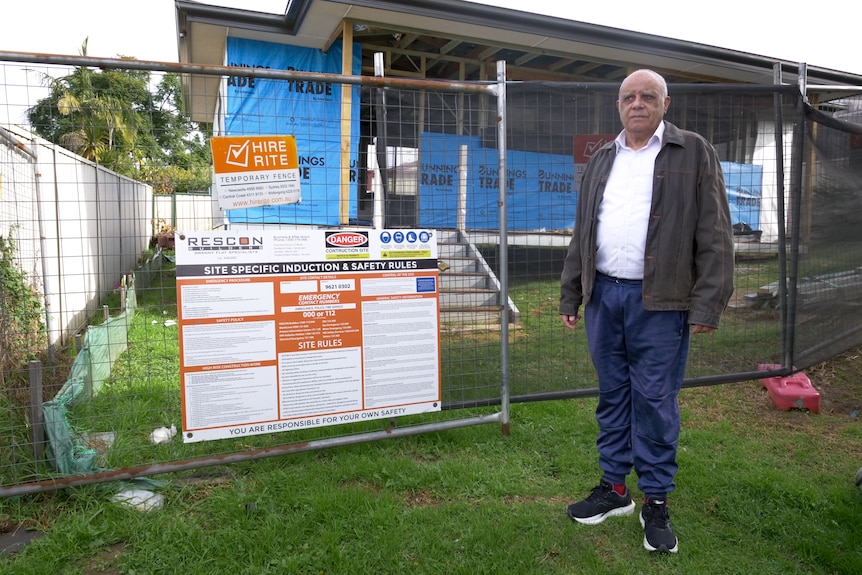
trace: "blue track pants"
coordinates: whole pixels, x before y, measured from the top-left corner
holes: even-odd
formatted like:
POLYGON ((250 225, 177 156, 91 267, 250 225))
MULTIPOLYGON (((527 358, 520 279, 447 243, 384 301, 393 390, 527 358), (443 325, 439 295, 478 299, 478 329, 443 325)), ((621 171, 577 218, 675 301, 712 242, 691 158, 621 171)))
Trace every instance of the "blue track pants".
POLYGON ((675 488, 674 478, 678 468, 676 457, 680 425, 680 413, 677 398, 684 377, 689 346, 688 312, 682 311, 648 311, 644 309, 642 297, 642 281, 619 280, 598 273, 590 303, 585 307, 585 325, 589 351, 598 376, 599 388, 599 401, 596 413, 599 429, 597 443, 600 467, 606 480, 616 484, 625 483, 625 478, 633 467, 638 476, 638 488, 647 496, 665 496, 675 488))

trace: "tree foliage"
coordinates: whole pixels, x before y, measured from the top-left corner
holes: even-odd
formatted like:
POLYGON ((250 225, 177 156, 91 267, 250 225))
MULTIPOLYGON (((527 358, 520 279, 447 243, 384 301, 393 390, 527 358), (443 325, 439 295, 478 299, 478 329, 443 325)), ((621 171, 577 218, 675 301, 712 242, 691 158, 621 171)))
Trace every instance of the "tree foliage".
MULTIPOLYGON (((42 137, 90 160, 122 174, 152 184, 157 194, 209 189, 211 179, 209 137, 209 128, 190 120, 184 109, 180 75, 166 72, 155 84, 150 72, 137 70, 97 70, 82 66, 74 68, 70 74, 57 78, 46 75, 42 78, 50 93, 28 110, 28 118, 33 130, 42 137)), ((80 50, 81 55, 86 55, 87 43, 86 39, 80 50)))

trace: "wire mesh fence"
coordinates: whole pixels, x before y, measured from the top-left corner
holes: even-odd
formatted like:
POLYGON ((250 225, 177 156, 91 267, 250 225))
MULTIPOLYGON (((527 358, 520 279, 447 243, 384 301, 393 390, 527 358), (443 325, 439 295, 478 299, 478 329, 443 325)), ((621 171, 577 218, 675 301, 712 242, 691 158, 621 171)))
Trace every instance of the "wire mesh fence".
MULTIPOLYGON (((71 58, 54 63, 3 62, 6 101, 0 109, 0 248, 2 345, 0 492, 6 495, 76 484, 191 470, 198 467, 475 424, 508 422, 507 403, 592 395, 597 387, 582 332, 565 330, 558 317, 559 277, 573 222, 580 174, 591 152, 620 130, 615 104, 618 84, 526 83, 454 84, 262 69, 163 69, 71 58), (187 414, 181 330, 190 323, 178 298, 189 236, 286 238, 298 230, 388 231, 394 236, 428 229, 436 240, 425 256, 396 256, 397 261, 433 261, 437 295, 432 346, 439 361, 439 405, 431 411, 341 419, 330 425, 281 425, 281 432, 249 433, 208 441, 183 441, 187 414), (295 169, 301 202, 220 205, 209 146, 212 138, 290 135, 296 145, 295 169), (212 123, 194 123, 185 104, 209 101, 212 123)), ((705 135, 720 152, 736 234, 736 291, 718 333, 693 340, 686 385, 733 382, 756 378, 764 365, 780 372, 809 367, 860 343, 858 204, 860 129, 853 122, 860 101, 851 97, 831 101, 828 113, 811 109, 793 87, 672 85, 668 121, 705 135)), ((196 407, 237 414, 247 406, 239 383, 196 407)), ((389 347, 406 350, 421 326, 408 313, 391 323, 389 347)), ((248 282, 324 281, 319 276, 263 274, 248 282)), ((238 250, 224 263, 241 264, 249 259, 238 250)), ((279 262, 303 261, 304 254, 283 253, 279 262)), ((408 368, 394 386, 410 385, 408 368)), ((370 354, 373 338, 356 347, 370 354)), ((343 250, 333 261, 353 261, 343 250)), ((322 382, 327 367, 313 368, 322 382)))

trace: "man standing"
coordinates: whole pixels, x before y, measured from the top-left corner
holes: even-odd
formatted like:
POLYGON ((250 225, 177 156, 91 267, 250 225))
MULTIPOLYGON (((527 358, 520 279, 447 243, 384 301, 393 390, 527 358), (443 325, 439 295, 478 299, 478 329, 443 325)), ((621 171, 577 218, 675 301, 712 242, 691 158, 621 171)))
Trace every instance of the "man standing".
POLYGON ((615 140, 597 151, 590 159, 582 179, 573 234, 562 271, 559 312, 566 328, 575 329, 583 303, 588 350, 598 375, 599 395, 596 417, 599 425, 597 444, 602 479, 587 498, 568 506, 567 515, 576 522, 593 525, 615 515, 630 515, 636 508, 625 482, 633 467, 645 499, 640 515, 646 550, 676 553, 679 542, 670 524, 667 499, 674 486, 680 419, 677 397, 684 377, 691 334, 713 333, 733 291, 734 254, 729 210, 723 176, 715 149, 702 137, 663 120, 670 103, 664 78, 652 70, 637 70, 624 79, 616 105, 624 129, 615 140))

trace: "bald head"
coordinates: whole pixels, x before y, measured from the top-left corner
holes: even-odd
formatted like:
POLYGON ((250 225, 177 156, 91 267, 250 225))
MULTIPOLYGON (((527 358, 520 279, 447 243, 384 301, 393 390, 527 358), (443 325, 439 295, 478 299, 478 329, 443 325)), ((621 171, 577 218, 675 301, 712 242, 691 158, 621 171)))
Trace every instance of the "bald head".
POLYGON ((656 82, 660 90, 660 95, 662 99, 666 98, 668 95, 666 80, 661 75, 654 71, 649 69, 640 69, 631 73, 625 78, 620 87, 620 97, 627 82, 633 81, 639 78, 649 78, 656 82))
POLYGON ((621 121, 625 130, 627 145, 635 149, 643 147, 649 140, 663 120, 665 114, 670 103, 670 99, 667 94, 667 86, 663 77, 652 70, 643 69, 632 73, 621 83, 617 105, 621 121))

